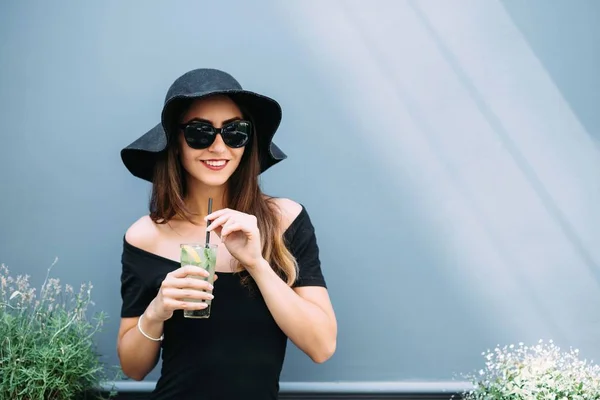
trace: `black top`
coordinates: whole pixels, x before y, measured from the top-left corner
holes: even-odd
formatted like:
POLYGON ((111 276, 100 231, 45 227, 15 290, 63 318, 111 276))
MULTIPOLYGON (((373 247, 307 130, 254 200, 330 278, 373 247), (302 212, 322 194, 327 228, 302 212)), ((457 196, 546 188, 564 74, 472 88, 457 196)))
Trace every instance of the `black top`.
MULTIPOLYGON (((279 388, 279 379, 286 351, 287 337, 278 326, 270 313, 258 288, 250 278, 250 284, 242 285, 239 278, 250 275, 245 271, 238 273, 228 273, 218 272, 219 278, 214 285, 210 317, 206 319, 184 319, 182 310, 177 310, 164 325, 164 339, 161 344, 162 362, 161 376, 153 393, 150 398, 154 400, 219 399, 277 399, 279 388)), ((122 317, 136 317, 141 315, 156 295, 166 274, 180 267, 180 263, 135 247, 124 240, 121 277, 122 317)), ((327 286, 320 268, 319 251, 313 225, 304 207, 284 234, 285 242, 299 264, 299 277, 294 286, 327 286)))

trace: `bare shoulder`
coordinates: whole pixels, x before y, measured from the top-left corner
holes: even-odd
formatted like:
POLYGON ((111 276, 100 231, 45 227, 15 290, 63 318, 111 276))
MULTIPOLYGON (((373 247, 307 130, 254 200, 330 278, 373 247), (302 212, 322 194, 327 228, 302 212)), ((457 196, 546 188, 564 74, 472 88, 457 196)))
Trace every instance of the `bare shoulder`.
POLYGON ((141 249, 150 251, 158 239, 160 232, 157 226, 148 215, 147 215, 140 218, 131 225, 127 230, 125 236, 126 241, 130 244, 141 249))
POLYGON ((272 198, 272 202, 277 206, 276 209, 280 214, 281 222, 281 226, 283 230, 287 229, 298 216, 302 210, 302 205, 293 200, 286 198, 272 198))

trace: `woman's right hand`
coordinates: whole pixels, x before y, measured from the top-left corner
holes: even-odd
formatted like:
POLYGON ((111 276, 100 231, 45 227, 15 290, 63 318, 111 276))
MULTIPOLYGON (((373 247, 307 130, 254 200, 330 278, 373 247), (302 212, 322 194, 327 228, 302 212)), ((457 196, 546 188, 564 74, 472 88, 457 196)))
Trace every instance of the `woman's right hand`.
MULTIPOLYGON (((213 298, 212 292, 213 286, 208 282, 202 279, 194 278, 190 276, 200 276, 204 278, 208 277, 209 273, 202 268, 190 265, 186 265, 167 274, 161 285, 158 294, 152 302, 152 319, 161 321, 165 321, 171 318, 175 310, 199 310, 207 307, 207 303, 200 300, 208 300, 213 298), (201 302, 185 301, 189 299, 199 300, 201 302)), ((213 280, 217 279, 216 273, 213 280)))

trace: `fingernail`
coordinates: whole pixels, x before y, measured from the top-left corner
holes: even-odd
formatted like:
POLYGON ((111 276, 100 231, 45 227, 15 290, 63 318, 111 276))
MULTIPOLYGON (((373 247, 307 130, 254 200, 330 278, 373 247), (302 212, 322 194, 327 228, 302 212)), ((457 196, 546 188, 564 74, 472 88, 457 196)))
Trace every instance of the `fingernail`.
POLYGON ((214 299, 214 295, 210 294, 209 295, 209 299, 214 299))
POLYGON ((210 285, 209 283, 209 289, 212 290, 214 289, 213 285, 210 285))

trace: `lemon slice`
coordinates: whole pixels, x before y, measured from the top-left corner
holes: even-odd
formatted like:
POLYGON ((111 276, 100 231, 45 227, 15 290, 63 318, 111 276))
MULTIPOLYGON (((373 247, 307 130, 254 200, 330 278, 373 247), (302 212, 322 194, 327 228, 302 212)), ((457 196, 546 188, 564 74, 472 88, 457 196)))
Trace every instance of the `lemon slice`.
POLYGON ((195 261, 193 262, 200 263, 201 261, 201 260, 199 256, 195 250, 189 246, 188 245, 184 245, 183 248, 187 255, 191 256, 191 258, 195 261))

